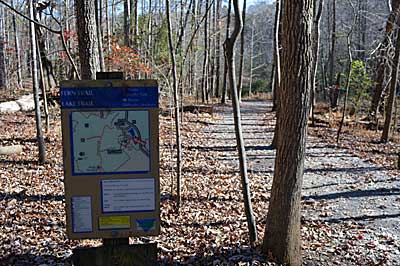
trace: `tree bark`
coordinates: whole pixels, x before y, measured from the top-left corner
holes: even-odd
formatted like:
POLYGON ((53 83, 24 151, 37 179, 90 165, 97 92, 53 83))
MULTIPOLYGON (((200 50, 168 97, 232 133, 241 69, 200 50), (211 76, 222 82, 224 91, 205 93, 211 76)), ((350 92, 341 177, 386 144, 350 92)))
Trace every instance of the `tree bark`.
POLYGON ((281 22, 283 14, 283 4, 284 0, 278 0, 276 3, 276 12, 274 38, 274 52, 275 68, 273 90, 273 107, 272 109, 276 111, 276 122, 274 130, 274 136, 271 145, 271 147, 276 149, 279 144, 280 130, 280 124, 277 122, 280 118, 280 100, 281 102, 280 95, 281 71, 281 49, 282 27, 281 22))
POLYGON ((176 63, 176 58, 175 60, 176 53, 173 42, 172 37, 172 29, 170 15, 170 5, 169 0, 165 0, 166 6, 166 16, 168 28, 168 39, 170 55, 172 66, 173 90, 174 105, 175 123, 175 134, 177 150, 177 208, 179 209, 181 202, 182 194, 181 196, 182 178, 181 179, 182 172, 182 167, 181 163, 182 157, 182 149, 180 127, 179 99, 178 88, 177 72, 176 63))
POLYGON ((304 0, 302 1, 284 1, 283 5, 282 38, 282 69, 286 69, 282 74, 280 90, 281 94, 280 100, 282 109, 281 116, 278 121, 281 127, 281 136, 276 155, 273 183, 269 208, 267 216, 263 247, 264 254, 270 254, 281 264, 294 266, 301 265, 300 210, 301 195, 304 167, 304 159, 307 131, 307 123, 309 111, 310 94, 313 78, 312 66, 313 62, 312 42, 313 12, 313 0, 304 0))
POLYGON ((240 13, 238 4, 238 0, 233 0, 235 19, 235 26, 231 36, 227 38, 224 44, 226 61, 228 68, 229 83, 231 92, 235 127, 235 132, 238 152, 243 196, 244 200, 246 218, 249 231, 249 235, 250 243, 253 245, 257 239, 257 232, 252 208, 250 187, 248 178, 247 169, 246 153, 244 143, 242 132, 240 108, 234 66, 235 66, 234 59, 234 48, 235 42, 243 27, 241 14, 240 13))
MULTIPOLYGON (((225 60, 224 65, 223 82, 221 99, 221 103, 224 104, 226 103, 227 91, 227 66, 226 57, 225 60)), ((228 9, 226 29, 226 38, 229 38, 230 25, 231 11, 232 0, 229 0, 228 3, 228 9)))
POLYGON ((355 24, 355 20, 350 31, 347 36, 347 42, 348 62, 348 69, 346 77, 345 94, 344 101, 343 105, 342 116, 338 130, 337 135, 336 141, 338 144, 340 137, 340 136, 343 126, 347 109, 347 105, 349 93, 350 81, 351 76, 352 66, 353 59, 351 49, 352 45, 351 44, 352 35, 355 24))
MULTIPOLYGON (((208 18, 208 14, 206 14, 206 16, 204 26, 204 52, 202 76, 202 103, 206 103, 206 96, 208 89, 208 70, 207 72, 208 64, 208 18)), ((207 12, 208 8, 209 0, 206 0, 205 5, 205 12, 207 12)))
POLYGON ((133 44, 137 52, 138 50, 139 52, 139 48, 140 44, 138 38, 139 29, 139 25, 138 2, 140 0, 133 0, 134 2, 133 7, 134 5, 134 14, 133 19, 134 23, 133 30, 133 44))
POLYGON ((314 61, 312 66, 313 68, 313 72, 314 78, 312 83, 311 94, 311 102, 312 126, 315 126, 315 116, 314 118, 316 99, 316 80, 318 68, 319 53, 320 43, 320 22, 323 10, 323 6, 324 0, 319 0, 318 7, 318 9, 314 11, 315 15, 313 27, 313 55, 314 61))
MULTIPOLYGON (((45 76, 43 66, 43 65, 40 55, 37 60, 40 77, 40 84, 39 86, 42 94, 43 102, 43 108, 45 119, 45 123, 46 127, 45 128, 47 133, 50 127, 50 122, 48 105, 47 96, 47 84, 45 80, 45 76)), ((40 52, 37 44, 36 49, 37 47, 37 53, 39 54, 40 52)))
MULTIPOLYGON (((239 63, 238 86, 238 90, 237 88, 238 94, 239 102, 241 102, 242 95, 243 81, 243 69, 244 53, 245 35, 245 31, 243 30, 241 31, 240 48, 239 63)), ((243 7, 242 14, 243 28, 246 24, 246 0, 243 0, 243 7)))
POLYGON ((385 86, 384 87, 386 65, 388 64, 388 52, 387 50, 390 45, 391 41, 391 37, 394 27, 395 22, 396 22, 400 12, 400 0, 392 0, 392 10, 389 16, 386 26, 383 40, 379 47, 379 59, 377 68, 376 73, 377 73, 376 78, 376 84, 374 92, 372 97, 370 110, 370 114, 374 117, 377 115, 379 106, 385 86))
POLYGON ((332 87, 334 81, 335 73, 336 50, 336 0, 332 0, 332 22, 331 28, 332 26, 331 41, 330 59, 329 64, 329 83, 332 87))
MULTIPOLYGON (((22 88, 22 73, 21 62, 20 47, 19 34, 16 21, 16 16, 13 12, 12 19, 13 23, 14 39, 16 56, 17 74, 17 86, 20 88, 22 88)), ((12 1, 13 7, 14 5, 14 0, 12 1)))
POLYGON ((250 53, 250 64, 249 83, 249 97, 252 93, 252 89, 253 75, 253 68, 254 50, 254 37, 255 25, 255 21, 253 18, 252 22, 251 33, 250 53))
MULTIPOLYGON (((152 1, 150 0, 149 1, 148 19, 147 24, 147 39, 146 48, 147 46, 146 53, 146 62, 148 65, 152 57, 152 1)), ((149 78, 148 74, 146 72, 146 78, 149 78)))
POLYGON ((96 77, 96 72, 98 69, 98 51, 96 31, 95 10, 95 5, 94 1, 88 0, 75 0, 75 8, 78 38, 79 56, 81 68, 81 75, 82 79, 90 80, 94 80, 96 77))
MULTIPOLYGON (((99 54, 100 71, 104 72, 105 70, 105 66, 103 50, 103 46, 102 39, 103 41, 102 26, 102 0, 95 0, 95 5, 96 11, 95 9, 96 19, 96 25, 97 31, 96 31, 98 42, 98 52, 99 50, 98 56, 99 54)), ((107 1, 109 0, 105 0, 107 1)))
POLYGON ((215 80, 216 78, 215 84, 216 98, 220 98, 220 75, 221 55, 221 32, 220 21, 222 0, 217 0, 216 15, 217 27, 216 46, 216 63, 215 80))
POLYGON ((130 45, 130 27, 131 7, 130 0, 124 0, 124 14, 123 18, 124 24, 124 45, 129 47, 130 45))
POLYGON ((54 68, 52 63, 49 58, 46 54, 46 38, 43 29, 37 26, 36 27, 36 32, 37 36, 38 48, 40 52, 39 55, 41 58, 43 68, 45 76, 46 82, 48 83, 49 87, 56 87, 57 83, 54 72, 54 68))
POLYGON ((6 61, 6 57, 5 53, 6 47, 5 43, 6 43, 5 37, 4 32, 5 34, 4 12, 4 8, 0 6, 0 89, 6 88, 7 86, 7 80, 6 61))
MULTIPOLYGON (((111 53, 111 39, 112 37, 110 31, 110 27, 109 10, 109 0, 105 0, 105 6, 106 14, 105 12, 106 26, 106 34, 107 48, 107 52, 109 56, 111 53)), ((108 71, 110 71, 110 66, 109 64, 107 65, 108 71)))
MULTIPOLYGON (((30 32, 31 46, 31 50, 32 68, 31 66, 34 99, 35 109, 36 131, 39 153, 39 158, 38 160, 40 164, 45 163, 46 159, 46 153, 42 127, 41 114, 39 98, 39 85, 37 69, 37 54, 36 39, 35 24, 32 22, 30 22, 30 32)), ((35 18, 34 10, 34 6, 33 0, 29 0, 29 11, 30 17, 33 21, 35 18)))
POLYGON ((385 119, 384 126, 381 138, 381 141, 385 143, 389 141, 391 133, 391 128, 393 115, 393 111, 395 103, 396 97, 396 93, 399 75, 398 72, 400 57, 400 31, 398 31, 398 37, 397 35, 395 54, 393 61, 393 64, 391 76, 391 80, 389 92, 385 109, 385 119))
POLYGON ((368 0, 359 0, 359 46, 358 51, 359 49, 359 56, 358 54, 359 59, 365 62, 366 58, 366 50, 367 30, 368 27, 367 22, 368 4, 368 0))
POLYGON ((281 76, 280 69, 280 34, 281 24, 280 19, 282 15, 281 8, 282 4, 282 0, 277 0, 275 6, 276 4, 275 11, 274 34, 274 45, 273 56, 274 64, 272 78, 273 76, 271 90, 273 94, 273 106, 272 111, 277 111, 278 99, 278 93, 280 80, 281 76))

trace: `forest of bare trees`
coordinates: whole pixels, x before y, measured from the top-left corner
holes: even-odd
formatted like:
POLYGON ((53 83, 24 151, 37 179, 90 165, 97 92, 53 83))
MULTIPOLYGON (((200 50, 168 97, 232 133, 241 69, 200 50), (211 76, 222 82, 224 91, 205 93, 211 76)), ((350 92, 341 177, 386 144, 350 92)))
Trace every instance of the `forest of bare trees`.
MULTIPOLYGON (((46 87, 54 88, 60 80, 76 78, 88 78, 83 67, 81 77, 75 66, 85 64, 83 45, 93 42, 93 71, 108 70, 124 70, 130 78, 157 78, 167 85, 171 73, 168 52, 168 43, 164 1, 128 1, 94 1, 87 10, 79 8, 79 2, 67 1, 36 2, 36 31, 44 78, 46 87), (90 23, 91 27, 97 28, 88 40, 80 40, 77 33, 84 23, 90 23), (90 19, 75 22, 76 16, 81 16, 80 12, 90 12, 90 19), (125 56, 133 56, 128 61, 125 56)), ((340 87, 339 91, 345 87, 348 66, 347 35, 351 30, 350 47, 354 69, 365 73, 361 80, 353 79, 359 86, 349 86, 354 112, 368 112, 373 116, 383 114, 382 101, 388 87, 389 71, 384 65, 390 66, 394 52, 396 28, 393 24, 397 15, 397 3, 388 1, 316 1, 314 8, 321 2, 320 42, 318 54, 315 101, 329 101, 332 107, 337 107, 337 93, 329 91, 332 86, 340 87)), ((193 98, 198 102, 225 101, 224 97, 230 97, 230 92, 226 90, 227 84, 226 66, 223 53, 223 42, 232 29, 234 21, 229 2, 217 1, 191 1, 171 2, 171 21, 179 86, 183 103, 186 97, 193 98)), ((246 10, 242 15, 244 19, 244 29, 235 49, 240 97, 251 94, 272 92, 276 78, 275 47, 275 32, 276 3, 243 1, 246 10)), ((0 68, 1 86, 13 93, 20 87, 28 87, 31 63, 29 48, 28 20, 20 15, 27 14, 27 3, 15 0, 10 2, 2 1, 1 9, 0 30, 0 68)), ((169 97, 166 88, 163 96, 169 97)))
POLYGON ((174 206, 175 213, 184 212, 185 195, 189 186, 186 173, 189 147, 185 143, 187 130, 185 107, 190 106, 200 115, 202 107, 211 112, 216 105, 219 109, 230 103, 233 116, 234 137, 240 187, 243 217, 247 227, 246 238, 253 249, 259 243, 262 254, 284 265, 301 265, 301 202, 308 129, 328 128, 335 132, 327 140, 339 146, 347 129, 360 128, 379 134, 379 144, 396 142, 399 134, 399 107, 398 70, 400 62, 400 0, 304 0, 300 1, 280 0, 273 1, 225 0, 90 0, 42 1, 0 0, 0 94, 4 101, 16 99, 27 93, 33 93, 39 164, 43 165, 51 159, 46 156, 46 134, 51 133, 50 117, 57 117, 49 111, 48 104, 58 106, 60 82, 64 80, 95 80, 97 72, 123 72, 127 79, 157 79, 159 86, 161 113, 170 115, 171 167, 170 192, 176 202, 174 206), (254 213, 250 173, 243 130, 246 121, 242 119, 241 101, 269 100, 276 119, 273 137, 265 150, 274 150, 273 180, 268 198, 268 213, 254 213), (263 241, 257 235, 264 230, 263 241), (263 228, 258 227, 262 215, 263 228))

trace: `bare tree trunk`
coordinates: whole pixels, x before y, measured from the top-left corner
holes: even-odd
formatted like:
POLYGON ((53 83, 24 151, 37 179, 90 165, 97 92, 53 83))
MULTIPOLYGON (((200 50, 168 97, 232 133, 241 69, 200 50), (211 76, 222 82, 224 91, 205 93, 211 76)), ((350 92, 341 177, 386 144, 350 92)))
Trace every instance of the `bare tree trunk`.
POLYGON ((378 62, 378 66, 376 72, 377 73, 376 78, 376 84, 374 92, 372 98, 370 110, 370 114, 374 117, 377 115, 378 111, 379 104, 381 100, 384 89, 385 73, 386 66, 388 62, 388 52, 387 50, 391 42, 391 37, 394 27, 394 25, 398 18, 400 10, 400 0, 392 0, 392 10, 389 16, 385 29, 384 38, 382 42, 378 48, 380 57, 378 62))
MULTIPOLYGON (((239 102, 241 102, 242 95, 243 81, 243 69, 244 53, 245 33, 245 31, 243 30, 241 31, 240 48, 239 62, 238 87, 238 94, 239 102)), ((246 24, 246 0, 243 0, 243 7, 242 14, 243 28, 246 24)))
POLYGON ((235 126, 235 133, 239 159, 240 169, 242 188, 242 192, 244 200, 246 217, 248 226, 250 242, 253 246, 257 239, 257 232, 252 206, 250 193, 250 186, 248 178, 247 169, 246 153, 244 143, 242 132, 240 108, 234 66, 235 68, 234 59, 234 46, 237 38, 241 31, 243 26, 242 21, 242 16, 241 16, 238 4, 238 0, 233 0, 235 19, 235 26, 231 36, 227 38, 224 44, 226 61, 228 68, 229 83, 232 97, 232 103, 235 126))
MULTIPOLYGON (((150 59, 152 56, 152 17, 152 1, 150 0, 149 1, 148 19, 147 24, 147 44, 146 59, 146 63, 149 64, 150 60, 150 59)), ((149 78, 148 74, 146 74, 146 78, 149 78)))
MULTIPOLYGON (((106 31, 107 39, 106 37, 107 43, 107 52, 109 56, 111 53, 111 39, 112 37, 110 31, 110 27, 109 10, 109 0, 105 0, 106 19, 106 31)), ((108 69, 110 72, 110 65, 108 65, 108 69)))
MULTIPOLYGON (((32 76, 33 88, 35 108, 36 130, 38 144, 39 154, 39 163, 41 164, 45 163, 46 159, 46 154, 45 145, 42 128, 41 115, 39 97, 39 85, 37 71, 37 52, 36 41, 35 24, 32 22, 30 22, 30 32, 31 46, 31 50, 32 68, 31 66, 32 76)), ((33 0, 29 0, 29 12, 31 20, 35 20, 34 8, 33 4, 33 0)))
POLYGON ((360 30, 359 34, 360 36, 359 53, 359 57, 364 63, 366 59, 366 49, 367 29, 368 25, 367 24, 368 3, 368 0, 359 0, 360 2, 359 14, 360 30))
MULTIPOLYGON (((13 12, 12 18, 14 35, 14 39, 16 56, 17 76, 17 87, 22 88, 22 72, 21 63, 20 48, 19 33, 17 28, 16 17, 16 16, 13 12)), ((13 7, 14 5, 14 0, 12 1, 13 7)))
POLYGON ((47 49, 46 47, 48 42, 46 37, 45 34, 44 30, 39 27, 36 27, 36 34, 38 43, 38 47, 40 52, 39 56, 41 57, 42 64, 44 71, 45 76, 49 87, 56 87, 57 84, 54 72, 54 68, 52 63, 49 58, 46 54, 47 49))
POLYGON ((104 72, 105 71, 105 67, 103 50, 103 46, 102 39, 103 41, 102 30, 102 0, 95 0, 95 13, 97 33, 99 57, 100 67, 100 71, 104 72))
POLYGON ((170 55, 172 66, 173 87, 174 101, 175 126, 175 132, 177 151, 177 208, 179 209, 181 202, 182 197, 181 193, 182 181, 181 174, 182 176, 182 167, 181 163, 182 157, 182 149, 180 128, 179 109, 179 103, 178 84, 176 64, 176 58, 175 60, 176 53, 173 42, 172 37, 172 29, 170 15, 170 5, 169 0, 165 0, 166 6, 166 14, 168 29, 168 39, 170 55))
MULTIPOLYGON (((70 19, 69 21, 70 13, 70 0, 66 0, 64 6, 65 17, 64 21, 65 25, 62 27, 66 30, 65 31, 69 32, 70 30, 70 19)), ((69 39, 65 40, 64 38, 66 46, 69 50, 71 48, 71 44, 69 39)))
MULTIPOLYGON (((208 65, 208 14, 206 14, 206 16, 204 24, 204 55, 203 62, 202 81, 202 102, 205 103, 206 101, 206 96, 208 88, 208 73, 207 69, 208 65)), ((205 12, 207 12, 208 8, 209 0, 206 0, 205 5, 205 12)))
POLYGON ((220 9, 221 11, 222 0, 217 0, 216 15, 217 27, 216 46, 216 69, 215 73, 216 77, 215 76, 216 82, 215 86, 216 85, 215 89, 216 93, 216 98, 220 98, 220 75, 221 55, 221 29, 220 25, 221 13, 220 9))
POLYGON ((273 107, 272 109, 276 111, 276 123, 274 129, 274 136, 271 145, 271 147, 276 149, 279 145, 280 131, 280 124, 279 122, 281 110, 281 106, 280 102, 281 100, 280 96, 281 70, 281 51, 282 27, 281 22, 283 14, 283 8, 284 0, 277 0, 276 5, 275 23, 276 23, 275 27, 274 36, 274 51, 275 69, 273 89, 273 107))
POLYGON ((6 61, 6 57, 5 53, 6 47, 5 30, 4 15, 4 11, 3 7, 0 7, 0 89, 5 88, 7 88, 7 80, 6 61))
POLYGON ((211 32, 211 22, 212 24, 212 38, 210 38, 210 48, 212 52, 210 56, 210 63, 211 61, 210 70, 210 89, 211 99, 215 97, 216 95, 216 83, 218 82, 216 79, 216 64, 217 58, 216 60, 217 44, 216 40, 217 32, 217 17, 216 13, 217 5, 213 0, 211 5, 213 10, 212 15, 210 13, 210 25, 209 27, 211 32))
POLYGON ((133 0, 134 2, 134 14, 133 21, 134 19, 133 36, 133 41, 136 51, 139 51, 139 46, 140 46, 138 38, 139 29, 139 25, 138 2, 140 0, 133 0))
POLYGON ((75 0, 75 11, 76 15, 79 19, 76 20, 77 26, 78 42, 80 63, 81 65, 81 75, 82 79, 92 80, 96 78, 96 72, 98 68, 98 51, 96 31, 95 10, 95 6, 94 1, 88 0, 75 0))
MULTIPOLYGON (((40 72, 40 88, 42 93, 43 103, 43 107, 45 118, 46 132, 48 132, 50 126, 49 113, 47 97, 47 84, 45 80, 45 76, 42 63, 41 57, 39 56, 37 62, 38 60, 38 65, 40 72)), ((36 46, 38 54, 40 53, 38 46, 39 45, 36 46)))
POLYGON ((399 75, 398 72, 400 57, 400 31, 398 31, 398 37, 397 35, 395 54, 393 61, 393 64, 391 76, 391 81, 389 91, 389 96, 388 96, 386 105, 385 110, 385 119, 384 126, 381 138, 381 141, 385 143, 389 141, 391 133, 391 128, 393 115, 393 111, 395 103, 396 97, 396 93, 399 75))
POLYGON ((124 45, 126 46, 130 46, 130 21, 131 13, 130 6, 131 8, 130 1, 131 0, 124 0, 124 20, 124 45))
POLYGON ((323 6, 324 0, 319 0, 318 10, 314 11, 315 16, 313 24, 313 56, 314 60, 312 68, 313 66, 314 79, 312 84, 311 93, 311 102, 312 126, 315 126, 315 115, 316 93, 316 80, 318 68, 319 53, 320 43, 320 22, 323 10, 323 6))
POLYGON ((251 33, 251 39, 250 56, 250 65, 249 82, 249 97, 252 93, 252 89, 253 75, 253 68, 254 50, 254 35, 255 25, 255 21, 253 18, 252 22, 251 33))
POLYGON ((271 88, 273 95, 273 104, 272 111, 277 111, 278 99, 278 93, 281 75, 280 70, 280 34, 281 24, 280 20, 282 15, 281 9, 283 0, 277 0, 276 3, 275 11, 274 34, 274 46, 273 57, 274 63, 272 84, 272 88, 271 88))
MULTIPOLYGON (((198 37, 194 36, 192 44, 190 46, 190 51, 192 56, 191 65, 191 79, 192 89, 196 95, 196 102, 198 102, 198 94, 197 77, 197 73, 196 69, 197 63, 197 52, 195 48, 197 45, 197 38, 198 37)), ((197 22, 197 17, 196 19, 197 14, 196 1, 194 1, 192 8, 191 28, 192 32, 195 30, 197 22)))
POLYGON ((332 22, 331 45, 330 57, 329 66, 329 83, 332 87, 334 81, 335 73, 336 50, 336 0, 332 0, 332 22))
MULTIPOLYGON (((351 74, 353 58, 352 59, 351 47, 351 43, 352 35, 355 25, 357 18, 356 14, 354 14, 355 17, 352 28, 350 30, 347 36, 347 42, 348 62, 348 70, 346 79, 346 83, 345 90, 346 90, 344 100, 342 114, 342 116, 337 134, 336 142, 338 143, 340 138, 340 136, 343 126, 347 108, 347 104, 349 92, 351 74)), ((355 11, 353 8, 353 12, 355 13, 355 11)))
MULTIPOLYGON (((226 57, 225 59, 224 68, 223 83, 221 101, 221 103, 224 104, 226 103, 227 89, 227 73, 228 65, 227 67, 226 57)), ((228 3, 228 9, 226 29, 226 38, 229 38, 230 25, 231 11, 232 0, 229 0, 228 3)))
POLYGON ((313 62, 312 42, 313 12, 313 0, 305 0, 301 1, 283 1, 282 40, 282 69, 286 69, 283 73, 280 88, 280 102, 282 110, 278 123, 280 123, 282 136, 277 149, 271 197, 267 215, 263 247, 263 253, 276 259, 279 264, 295 266, 301 265, 300 208, 304 166, 304 158, 307 134, 307 123, 309 111, 310 92, 313 80, 312 66, 313 62))
POLYGON ((114 37, 115 27, 115 12, 116 14, 115 5, 115 0, 112 0, 111 5, 111 32, 114 37))

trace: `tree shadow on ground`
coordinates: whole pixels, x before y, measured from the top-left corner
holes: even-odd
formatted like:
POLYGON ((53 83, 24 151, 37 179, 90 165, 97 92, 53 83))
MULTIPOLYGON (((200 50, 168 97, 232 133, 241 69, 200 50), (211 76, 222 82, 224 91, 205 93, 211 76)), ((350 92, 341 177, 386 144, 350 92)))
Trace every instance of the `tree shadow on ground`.
POLYGON ((388 170, 394 170, 397 168, 391 167, 386 167, 369 166, 367 167, 341 167, 321 168, 309 168, 305 170, 305 173, 309 172, 313 173, 320 172, 343 172, 350 173, 369 172, 378 172, 388 170))
POLYGON ((398 188, 378 188, 380 189, 362 190, 358 190, 342 192, 320 195, 305 196, 301 199, 306 200, 310 199, 317 200, 330 200, 340 198, 353 198, 368 197, 383 196, 387 196, 400 195, 400 189, 398 188))
POLYGON ((329 152, 319 152, 321 153, 313 152, 308 152, 310 153, 306 153, 306 157, 312 158, 316 158, 320 157, 325 158, 329 157, 340 158, 359 158, 347 152, 339 152, 335 153, 329 152))
POLYGON ((69 259, 59 258, 55 256, 51 255, 43 255, 23 254, 19 254, 15 255, 8 255, 8 256, 4 258, 0 258, 0 266, 25 266, 54 265, 61 265, 70 266, 73 264, 72 263, 69 259))
MULTIPOLYGON (((237 146, 235 145, 233 146, 190 146, 184 147, 184 149, 191 150, 195 150, 209 152, 222 152, 235 151, 237 150, 237 146)), ((264 145, 254 145, 250 146, 248 145, 245 147, 246 151, 253 151, 274 150, 271 145, 266 146, 264 145)))
POLYGON ((399 218, 400 217, 400 213, 395 213, 397 214, 389 214, 373 215, 369 215, 353 216, 337 218, 331 218, 319 220, 322 222, 333 223, 341 223, 347 221, 369 221, 378 220, 395 218, 399 218))
POLYGON ((32 202, 37 201, 60 201, 64 200, 64 195, 45 194, 41 195, 28 195, 24 192, 26 191, 22 191, 18 193, 8 193, 0 192, 0 200, 10 200, 14 199, 18 201, 32 202))
MULTIPOLYGON (((11 142, 15 144, 19 144, 22 145, 30 143, 37 143, 37 138, 24 138, 16 137, 13 137, 9 138, 3 138, 2 141, 6 143, 9 142, 11 142)), ((50 138, 46 137, 44 139, 45 143, 50 143, 58 141, 56 140, 51 140, 50 138)))
MULTIPOLYGON (((268 136, 262 137, 253 137, 244 135, 244 140, 248 140, 249 141, 251 140, 263 142, 268 138, 268 136)), ((213 140, 217 140, 232 141, 236 141, 236 137, 221 137, 215 136, 217 137, 213 137, 213 140)), ((273 139, 271 138, 273 137, 269 138, 269 139, 273 139)))
MULTIPOLYGON (((352 181, 354 182, 349 182, 341 183, 337 182, 325 184, 309 187, 304 186, 302 189, 305 190, 317 189, 332 186, 338 186, 351 185, 355 185, 359 183, 361 181, 352 181)), ((387 183, 394 182, 397 180, 394 178, 389 178, 391 179, 379 180, 373 180, 370 182, 376 184, 379 183, 387 183)))
POLYGON ((196 228, 201 228, 205 227, 209 228, 216 227, 220 227, 224 225, 230 224, 232 222, 229 220, 219 220, 215 221, 211 221, 204 223, 195 222, 189 223, 186 222, 182 223, 177 223, 161 221, 161 225, 165 228, 177 227, 196 228))
POLYGON ((21 144, 33 143, 37 143, 37 139, 35 138, 25 138, 14 137, 10 138, 3 138, 2 141, 8 143, 6 142, 11 142, 21 144))
MULTIPOLYGON (((260 134, 267 135, 268 132, 272 132, 275 130, 273 129, 266 129, 264 130, 244 130, 243 134, 244 136, 250 134, 260 134)), ((207 134, 232 134, 236 133, 227 129, 222 129, 220 130, 205 130, 204 132, 207 134)))
POLYGON ((22 167, 29 166, 37 166, 39 165, 37 160, 13 160, 1 159, 0 161, 0 165, 3 164, 7 165, 8 167, 13 166, 18 166, 22 167))
POLYGON ((261 254, 259 250, 243 245, 219 246, 213 244, 212 247, 201 247, 199 251, 194 254, 184 256, 179 259, 174 259, 174 254, 170 254, 159 261, 159 265, 211 265, 215 266, 236 265, 259 265, 263 265, 268 262, 265 257, 261 254))
MULTIPOLYGON (((179 259, 175 257, 176 253, 174 251, 164 250, 159 247, 158 250, 158 260, 157 265, 213 265, 217 266, 228 265, 252 265, 252 262, 264 263, 268 262, 258 250, 244 245, 218 246, 213 243, 212 247, 200 247, 198 252, 189 255, 180 257, 179 259)), ((66 258, 59 258, 53 255, 16 254, 18 255, 9 255, 4 258, 0 258, 0 266, 35 266, 46 265, 73 266, 72 261, 70 256, 66 258)))

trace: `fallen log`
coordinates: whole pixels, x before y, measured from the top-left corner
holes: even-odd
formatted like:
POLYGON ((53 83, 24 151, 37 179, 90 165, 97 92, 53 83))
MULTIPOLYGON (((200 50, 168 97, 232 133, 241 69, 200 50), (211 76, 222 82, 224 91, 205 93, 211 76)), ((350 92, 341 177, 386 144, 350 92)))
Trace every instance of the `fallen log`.
POLYGON ((23 149, 22 145, 10 145, 12 146, 8 146, 0 147, 0 155, 9 155, 22 153, 23 149))
MULTIPOLYGON (((204 113, 213 114, 213 106, 201 105, 186 105, 188 106, 183 106, 183 111, 185 112, 196 113, 194 114, 204 113)), ((164 116, 168 116, 171 115, 171 111, 173 111, 173 110, 165 108, 161 108, 163 109, 160 109, 160 114, 164 116)), ((182 108, 180 108, 180 111, 182 111, 182 108)))

